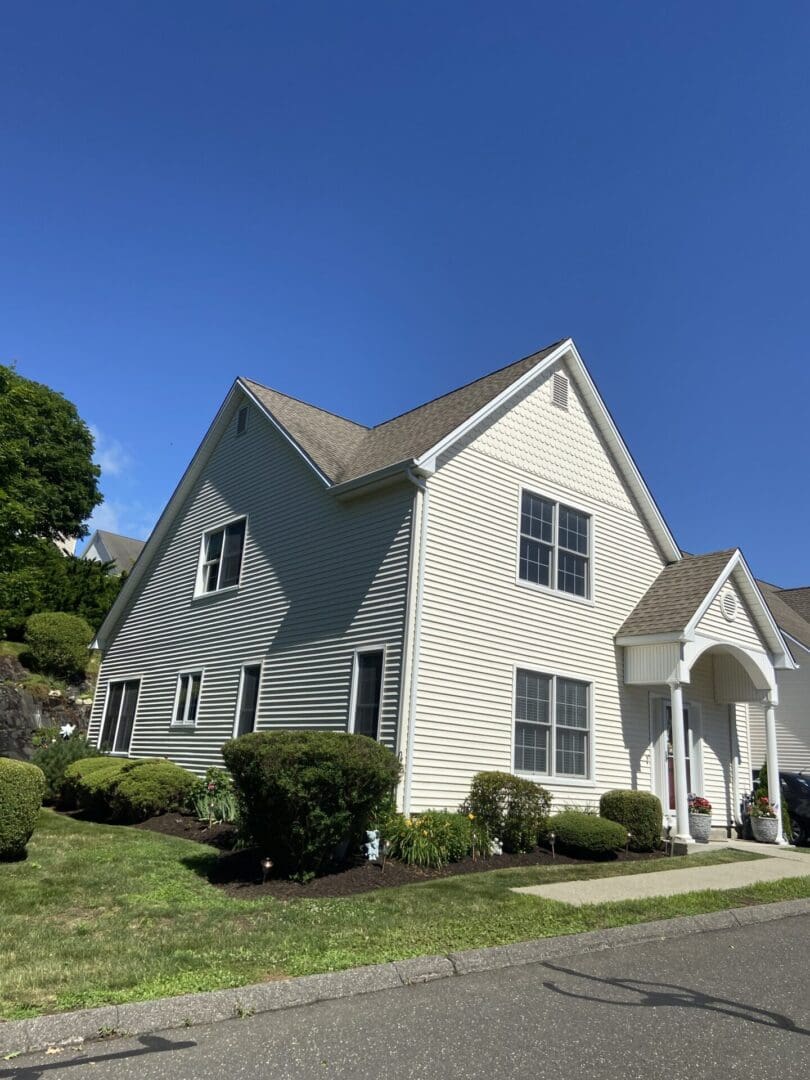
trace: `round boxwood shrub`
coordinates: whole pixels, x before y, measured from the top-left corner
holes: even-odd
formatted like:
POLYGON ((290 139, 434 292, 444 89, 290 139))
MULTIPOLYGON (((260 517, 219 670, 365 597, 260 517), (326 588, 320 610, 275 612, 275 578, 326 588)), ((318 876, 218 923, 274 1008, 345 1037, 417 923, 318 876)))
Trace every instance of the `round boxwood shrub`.
POLYGON ((104 755, 78 761, 67 767, 62 787, 62 801, 66 807, 81 809, 91 816, 105 818, 109 816, 113 788, 121 772, 130 762, 125 759, 104 755))
POLYGON ((26 622, 25 639, 31 664, 39 671, 67 680, 83 679, 89 657, 88 649, 93 637, 93 630, 81 616, 59 612, 45 612, 30 616, 26 622))
POLYGON ((533 849, 547 824, 552 798, 549 792, 534 782, 505 772, 495 771, 477 773, 472 781, 469 795, 461 810, 472 814, 486 829, 490 837, 499 840, 506 852, 525 852, 533 849))
POLYGON ((550 831, 554 831, 557 846, 574 854, 602 858, 612 855, 624 848, 626 844, 626 829, 614 822, 596 815, 574 810, 566 810, 556 815, 549 821, 550 831))
POLYGON ((388 844, 387 854, 391 857, 412 865, 435 868, 463 858, 472 852, 474 837, 474 821, 470 815, 459 812, 428 810, 407 817, 401 814, 394 814, 388 817, 381 831, 382 837, 388 844))
POLYGON ((324 868, 342 847, 346 851, 362 842, 371 815, 399 779, 400 763, 390 750, 366 736, 324 731, 284 731, 249 733, 225 744, 221 753, 232 775, 240 805, 243 824, 249 838, 285 872, 296 877, 307 877, 324 868))
POLYGON ((199 781, 195 774, 168 760, 128 761, 109 789, 109 812, 112 818, 121 822, 138 822, 163 813, 190 809, 193 794, 199 785, 199 781))
POLYGON ((611 790, 601 796, 599 809, 601 817, 620 824, 631 835, 630 846, 631 850, 642 852, 658 850, 661 843, 663 824, 663 814, 660 800, 654 795, 648 792, 629 790, 611 790))
POLYGON ((45 776, 36 765, 0 757, 0 860, 20 859, 25 855, 26 846, 36 824, 45 789, 45 776))
POLYGON ((67 767, 74 762, 100 756, 100 751, 82 736, 74 734, 65 739, 58 734, 48 742, 37 749, 33 756, 33 763, 43 770, 46 780, 45 802, 53 803, 61 801, 61 793, 67 767))

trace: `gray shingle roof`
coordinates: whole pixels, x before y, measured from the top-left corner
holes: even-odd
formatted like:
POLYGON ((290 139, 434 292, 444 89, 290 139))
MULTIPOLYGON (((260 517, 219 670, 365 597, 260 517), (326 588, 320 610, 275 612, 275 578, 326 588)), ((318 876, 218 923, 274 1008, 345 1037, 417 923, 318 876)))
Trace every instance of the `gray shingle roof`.
POLYGON ((639 635, 674 632, 684 629, 731 558, 736 549, 696 556, 685 556, 680 562, 672 563, 664 568, 623 624, 619 631, 619 635, 639 635))
POLYGON ((810 624, 802 609, 810 616, 810 588, 784 590, 760 580, 758 584, 776 623, 784 632, 810 649, 810 624))
POLYGON ((439 442, 557 348, 560 341, 548 347, 379 425, 369 428, 286 395, 248 379, 241 380, 276 419, 332 484, 340 484, 416 458, 439 442))
POLYGON ((112 561, 120 573, 129 572, 137 559, 146 542, 141 540, 124 536, 103 530, 97 530, 90 542, 97 537, 108 556, 107 561, 112 561))

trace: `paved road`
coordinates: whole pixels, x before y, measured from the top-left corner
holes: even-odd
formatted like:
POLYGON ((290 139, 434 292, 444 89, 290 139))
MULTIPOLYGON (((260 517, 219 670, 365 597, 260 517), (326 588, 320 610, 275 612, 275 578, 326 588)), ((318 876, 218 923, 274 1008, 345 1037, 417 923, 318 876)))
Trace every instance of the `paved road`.
POLYGON ((482 1080, 522 1078, 660 1080, 777 1076, 788 1079, 810 1076, 810 972, 808 968, 809 915, 761 925, 694 935, 495 972, 482 973, 155 1036, 111 1041, 80 1052, 72 1050, 0 1063, 0 1080, 178 1080, 264 1078, 275 1080, 416 1078, 482 1080))

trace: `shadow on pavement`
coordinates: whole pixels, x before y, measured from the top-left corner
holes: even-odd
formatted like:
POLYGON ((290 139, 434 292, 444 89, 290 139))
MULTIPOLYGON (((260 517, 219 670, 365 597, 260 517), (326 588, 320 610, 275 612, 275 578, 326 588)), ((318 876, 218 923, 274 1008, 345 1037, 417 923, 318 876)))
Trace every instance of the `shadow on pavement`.
POLYGON ((80 1056, 69 1060, 56 1060, 45 1064, 28 1066, 24 1065, 18 1068, 0 1069, 0 1080, 36 1080, 51 1071, 59 1069, 64 1070, 80 1065, 97 1064, 120 1059, 135 1058, 149 1054, 168 1052, 190 1048, 198 1045, 193 1041, 174 1042, 156 1035, 142 1035, 138 1040, 141 1044, 140 1048, 111 1053, 95 1055, 84 1053, 80 1056))
POLYGON ((767 1010, 730 999, 722 998, 683 986, 629 978, 599 977, 547 962, 543 966, 554 971, 591 983, 622 990, 637 996, 636 1000, 622 1000, 617 997, 601 997, 591 993, 565 989, 557 982, 544 981, 543 985, 549 990, 567 997, 615 1006, 660 1008, 665 1007, 698 1009, 729 1016, 747 1022, 806 1036, 810 1035, 810 1030, 799 1027, 793 1020, 783 1014, 767 1010))

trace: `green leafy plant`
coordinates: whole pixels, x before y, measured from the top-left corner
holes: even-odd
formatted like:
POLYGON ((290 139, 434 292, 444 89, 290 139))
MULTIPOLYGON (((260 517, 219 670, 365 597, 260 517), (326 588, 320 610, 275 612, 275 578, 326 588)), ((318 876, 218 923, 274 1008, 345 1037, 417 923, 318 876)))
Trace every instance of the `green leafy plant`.
POLYGON ((751 804, 749 810, 750 817, 776 819, 776 812, 767 795, 760 795, 755 798, 751 804))
POLYGON ((46 778, 45 801, 53 803, 59 801, 67 767, 74 762, 100 756, 100 751, 88 742, 86 738, 76 733, 64 739, 60 734, 59 729, 55 729, 56 734, 37 748, 33 756, 33 762, 41 768, 46 778))
POLYGON ((45 776, 36 765, 0 757, 0 861, 24 858, 27 844, 36 824, 46 786, 45 776))
POLYGON ((251 733, 226 743, 221 752, 232 775, 246 833, 278 867, 294 877, 319 872, 341 852, 359 847, 373 811, 398 781, 401 766, 390 750, 366 736, 322 731, 275 731, 251 733))
MULTIPOLYGON (((768 779, 767 762, 764 762, 757 776, 757 781, 754 793, 754 799, 764 796, 768 798, 768 779)), ((783 836, 788 839, 792 836, 793 830, 789 812, 786 801, 781 792, 781 823, 783 836)))
POLYGON ((603 817, 572 810, 565 810, 553 817, 549 823, 550 831, 555 834, 555 842, 558 847, 576 854, 597 857, 605 857, 615 854, 627 845, 627 831, 622 825, 603 817))
POLYGON ((238 804, 231 777, 224 769, 208 768, 204 780, 200 780, 192 793, 191 801, 194 812, 200 821, 206 821, 209 827, 216 823, 234 823, 238 818, 238 804))
POLYGON ((552 797, 545 789, 529 780, 503 772, 494 771, 477 773, 472 780, 469 796, 461 808, 464 813, 472 813, 491 838, 499 840, 506 852, 525 852, 534 848, 548 820, 552 797))
POLYGON ((600 800, 599 811, 602 817, 618 823, 631 834, 630 849, 639 852, 656 850, 660 847, 663 828, 663 813, 660 800, 654 795, 648 792, 629 790, 611 790, 603 794, 600 800))
POLYGON ((429 810, 406 817, 400 814, 393 815, 388 821, 382 837, 387 843, 387 855, 411 865, 429 868, 436 868, 461 859, 470 854, 474 843, 474 816, 460 812, 429 810))
POLYGON ((690 814, 707 815, 711 815, 712 811, 712 806, 709 800, 696 794, 689 794, 688 799, 688 809, 690 814))
POLYGON ((28 645, 30 661, 39 671, 66 679, 83 679, 89 658, 88 649, 93 636, 92 628, 82 617, 63 612, 44 612, 30 616, 26 624, 25 638, 28 645))
POLYGON ((60 795, 60 803, 65 809, 78 808, 95 817, 106 818, 109 814, 113 787, 123 769, 130 763, 125 759, 106 755, 80 760, 66 767, 60 795))
POLYGON ((184 811, 190 808, 193 794, 199 781, 193 773, 168 760, 136 760, 127 762, 109 789, 108 809, 111 817, 120 822, 139 822, 154 816, 174 811, 184 811))

